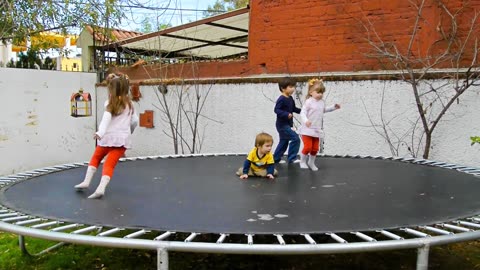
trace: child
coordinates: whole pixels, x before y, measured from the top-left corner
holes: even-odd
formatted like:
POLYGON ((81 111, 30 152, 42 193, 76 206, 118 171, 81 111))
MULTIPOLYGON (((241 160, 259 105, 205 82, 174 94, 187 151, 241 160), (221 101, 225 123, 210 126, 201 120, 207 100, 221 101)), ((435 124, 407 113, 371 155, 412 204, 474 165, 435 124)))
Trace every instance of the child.
POLYGON ((296 160, 300 144, 300 139, 296 132, 293 129, 293 113, 300 113, 301 110, 295 106, 295 101, 291 96, 295 90, 296 83, 290 78, 284 78, 279 83, 279 88, 282 94, 277 100, 274 111, 277 115, 276 122, 276 128, 279 134, 279 143, 276 148, 273 156, 275 163, 279 163, 288 146, 288 163, 292 163, 296 160))
POLYGON ((272 146, 273 142, 273 137, 266 133, 261 133, 256 136, 255 143, 255 147, 251 150, 246 159, 243 166, 237 172, 241 179, 246 179, 250 176, 255 176, 266 177, 270 179, 274 179, 274 175, 277 175, 277 172, 274 168, 274 160, 271 151, 272 146))
POLYGON ((103 158, 106 156, 106 160, 103 165, 102 177, 100 183, 94 193, 89 196, 90 199, 97 199, 102 197, 109 182, 113 174, 114 169, 118 161, 124 154, 127 148, 131 148, 131 135, 138 123, 138 117, 134 110, 134 108, 129 96, 129 81, 127 75, 117 74, 110 74, 107 78, 107 82, 109 95, 108 101, 105 102, 105 111, 97 132, 95 133, 94 138, 98 140, 97 146, 89 164, 84 180, 75 186, 76 189, 82 190, 88 188, 92 178, 103 158))
POLYGON ((306 96, 306 100, 302 108, 301 113, 302 124, 299 130, 299 134, 301 134, 304 147, 300 156, 300 167, 306 169, 310 167, 312 171, 317 171, 318 169, 315 165, 315 160, 318 150, 319 150, 320 140, 324 138, 323 127, 323 119, 324 113, 333 111, 340 108, 339 103, 325 109, 325 104, 323 99, 323 95, 326 90, 322 80, 314 79, 308 80, 308 92, 306 96))

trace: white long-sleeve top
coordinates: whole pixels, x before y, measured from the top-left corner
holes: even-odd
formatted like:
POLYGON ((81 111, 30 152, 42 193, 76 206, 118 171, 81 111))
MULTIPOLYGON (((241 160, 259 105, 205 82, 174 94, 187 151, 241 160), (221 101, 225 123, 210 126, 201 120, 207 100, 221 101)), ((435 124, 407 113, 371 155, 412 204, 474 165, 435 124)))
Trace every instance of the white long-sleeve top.
MULTIPOLYGON (((122 146, 128 149, 132 147, 131 139, 131 135, 138 124, 138 116, 135 111, 133 107, 131 109, 127 106, 122 113, 116 116, 112 116, 112 114, 106 110, 105 111, 101 120, 98 131, 96 133, 100 138, 97 145, 105 147, 120 147, 122 146)), ((106 101, 104 106, 107 107, 109 101, 106 101)))
POLYGON ((309 97, 305 102, 301 110, 300 117, 301 115, 302 124, 299 130, 299 134, 313 137, 324 138, 323 127, 323 121, 324 113, 330 112, 336 110, 335 105, 330 106, 326 107, 323 99, 317 100, 313 97, 309 97), (304 124, 308 121, 312 122, 309 128, 304 124))

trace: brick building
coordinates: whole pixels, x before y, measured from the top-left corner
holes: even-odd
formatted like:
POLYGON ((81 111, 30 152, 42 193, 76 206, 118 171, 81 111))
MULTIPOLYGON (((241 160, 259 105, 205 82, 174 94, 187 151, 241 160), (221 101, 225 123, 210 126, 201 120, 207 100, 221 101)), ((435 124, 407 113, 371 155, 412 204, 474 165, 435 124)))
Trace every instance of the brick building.
MULTIPOLYGON (((471 62, 474 49, 474 40, 479 37, 478 22, 474 23, 470 38, 465 40, 476 14, 480 9, 480 0, 465 1, 459 0, 427 0, 415 7, 410 1, 398 0, 385 1, 375 0, 333 1, 327 0, 303 1, 283 0, 257 0, 251 2, 249 8, 248 45, 248 58, 234 60, 201 62, 195 63, 195 69, 190 68, 191 63, 163 65, 161 69, 153 65, 146 65, 141 68, 118 68, 124 72, 129 73, 134 80, 142 80, 157 78, 217 78, 246 77, 258 75, 333 72, 348 72, 395 69, 386 57, 381 57, 374 50, 374 45, 391 54, 390 58, 396 58, 397 64, 400 56, 410 65, 425 66, 428 61, 432 62, 450 45, 451 50, 463 50, 463 66, 468 66, 471 62), (420 7, 422 16, 417 16, 420 7), (453 30, 457 30, 453 38, 453 30)), ((452 61, 442 61, 431 68, 449 68, 452 61)))

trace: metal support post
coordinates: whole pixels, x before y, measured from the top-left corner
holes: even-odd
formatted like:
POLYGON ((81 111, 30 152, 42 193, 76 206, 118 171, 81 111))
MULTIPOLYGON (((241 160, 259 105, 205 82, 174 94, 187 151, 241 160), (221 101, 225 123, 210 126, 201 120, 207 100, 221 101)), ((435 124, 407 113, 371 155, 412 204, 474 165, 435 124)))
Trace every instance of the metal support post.
POLYGON ((157 251, 157 269, 160 270, 167 270, 169 269, 168 260, 169 260, 168 255, 168 250, 164 248, 158 248, 157 251))
POLYGON ((417 263, 416 270, 428 270, 429 245, 425 245, 422 247, 417 249, 417 263))

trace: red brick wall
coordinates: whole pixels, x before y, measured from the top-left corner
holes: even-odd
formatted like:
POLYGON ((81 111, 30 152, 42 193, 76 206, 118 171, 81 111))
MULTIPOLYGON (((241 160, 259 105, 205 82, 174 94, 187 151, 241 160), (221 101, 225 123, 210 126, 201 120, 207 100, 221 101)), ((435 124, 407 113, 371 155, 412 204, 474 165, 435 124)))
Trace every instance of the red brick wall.
MULTIPOLYGON (((378 58, 366 56, 372 52, 372 47, 367 41, 369 34, 374 40, 376 34, 385 42, 394 42, 399 50, 404 52, 409 45, 417 10, 406 0, 252 0, 250 3, 249 50, 248 60, 243 61, 198 63, 192 74, 192 64, 172 65, 168 69, 150 68, 149 74, 157 74, 157 78, 173 77, 188 78, 217 77, 244 77, 249 75, 286 73, 291 74, 305 73, 394 69, 387 63, 380 64, 378 58), (360 21, 372 23, 373 27, 368 32, 360 21)), ((438 0, 425 0, 423 16, 420 24, 421 28, 416 34, 412 47, 416 57, 425 57, 426 53, 442 47, 445 42, 435 42, 441 38, 437 29, 441 22, 442 29, 449 30, 450 22, 447 15, 441 11, 438 0)), ((468 6, 462 15, 457 18, 460 30, 465 32, 475 11, 480 12, 480 0, 465 1, 461 0, 443 0, 453 11, 457 11, 461 6, 468 2, 468 6)), ((477 29, 476 37, 480 36, 477 29)), ((467 48, 474 48, 472 44, 467 48)))
POLYGON ((143 65, 131 68, 132 67, 120 67, 110 71, 116 71, 128 74, 131 81, 141 82, 146 80, 165 79, 192 78, 190 79, 204 78, 241 77, 246 76, 251 74, 250 64, 248 60, 237 60, 235 61, 215 62, 217 61, 209 62, 202 62, 162 65, 143 65))
MULTIPOLYGON (((375 70, 386 68, 379 65, 378 61, 365 56, 372 48, 367 42, 368 33, 358 20, 369 21, 373 24, 376 33, 385 41, 394 41, 400 49, 408 47, 417 11, 411 6, 410 1, 402 0, 327 0, 305 1, 281 0, 256 0, 251 2, 251 10, 249 40, 249 53, 250 65, 259 72, 272 73, 296 73, 311 72, 375 70)), ((441 36, 435 30, 439 20, 441 12, 436 0, 427 0, 424 8, 423 19, 420 23, 422 28, 418 34, 419 38, 413 43, 415 52, 424 55, 428 47, 441 36)), ((451 7, 460 7, 462 0, 445 1, 451 7)), ((458 17, 465 23, 465 18, 474 16, 471 7, 466 16, 458 17)), ((480 1, 471 1, 470 5, 480 10, 480 1)))

